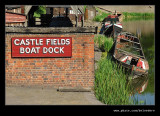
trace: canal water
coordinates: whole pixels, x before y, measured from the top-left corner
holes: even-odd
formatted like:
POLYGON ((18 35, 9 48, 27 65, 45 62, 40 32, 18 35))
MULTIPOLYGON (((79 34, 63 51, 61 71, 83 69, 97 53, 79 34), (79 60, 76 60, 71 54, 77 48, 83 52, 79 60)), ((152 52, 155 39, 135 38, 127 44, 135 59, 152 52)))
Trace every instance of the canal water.
POLYGON ((129 20, 125 21, 125 20, 122 22, 123 30, 124 31, 130 32, 136 35, 137 33, 138 32, 140 36, 140 40, 144 53, 145 56, 149 64, 149 73, 148 77, 144 78, 141 78, 133 79, 130 84, 133 90, 131 99, 134 99, 134 104, 139 105, 155 105, 155 69, 155 64, 154 66, 155 58, 155 40, 154 36, 155 28, 155 24, 154 19, 145 20, 141 19, 142 20, 129 20))

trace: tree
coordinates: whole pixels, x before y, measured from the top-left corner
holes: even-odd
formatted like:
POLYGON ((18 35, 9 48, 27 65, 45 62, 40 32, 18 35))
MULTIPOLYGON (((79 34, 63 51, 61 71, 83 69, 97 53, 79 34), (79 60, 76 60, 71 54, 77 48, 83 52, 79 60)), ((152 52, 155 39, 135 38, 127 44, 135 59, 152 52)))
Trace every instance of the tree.
POLYGON ((46 7, 44 6, 38 6, 38 8, 34 13, 34 17, 38 18, 42 15, 40 14, 46 14, 46 7))

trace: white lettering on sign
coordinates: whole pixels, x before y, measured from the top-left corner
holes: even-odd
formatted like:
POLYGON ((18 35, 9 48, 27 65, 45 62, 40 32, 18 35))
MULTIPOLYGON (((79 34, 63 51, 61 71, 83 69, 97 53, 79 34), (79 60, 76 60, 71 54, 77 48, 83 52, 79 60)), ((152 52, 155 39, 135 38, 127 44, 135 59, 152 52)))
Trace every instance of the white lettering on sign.
POLYGON ((70 39, 60 39, 62 40, 56 39, 46 39, 46 45, 69 45, 70 43, 70 39))
POLYGON ((46 38, 40 37, 41 38, 35 37, 36 38, 31 37, 23 38, 18 37, 16 38, 12 38, 12 57, 71 57, 72 55, 72 38, 70 37, 50 37, 46 38))
MULTIPOLYGON (((16 46, 21 45, 43 45, 43 39, 38 39, 40 40, 34 39, 24 39, 26 40, 22 39, 21 38, 21 42, 19 39, 15 39, 14 42, 14 43, 16 46)), ((56 39, 46 39, 46 45, 49 45, 50 42, 50 45, 69 45, 70 43, 70 39, 60 39, 62 40, 56 39)))
POLYGON ((29 54, 27 53, 39 53, 39 51, 40 47, 34 47, 30 48, 28 47, 26 48, 20 47, 20 52, 21 54, 25 53, 29 54))
POLYGON ((50 53, 50 54, 54 52, 54 53, 58 54, 56 53, 64 53, 63 49, 65 48, 63 47, 54 47, 56 48, 51 47, 47 48, 48 47, 43 47, 43 52, 44 54, 49 53, 50 53))
POLYGON ((15 42, 20 40, 19 39, 15 39, 14 42, 14 44, 17 45, 15 46, 20 45, 15 42))
POLYGON ((21 45, 43 45, 43 39, 38 39, 40 40, 34 39, 24 39, 26 40, 22 39, 21 38, 21 42, 19 39, 15 39, 14 42, 14 43, 16 46, 21 45))

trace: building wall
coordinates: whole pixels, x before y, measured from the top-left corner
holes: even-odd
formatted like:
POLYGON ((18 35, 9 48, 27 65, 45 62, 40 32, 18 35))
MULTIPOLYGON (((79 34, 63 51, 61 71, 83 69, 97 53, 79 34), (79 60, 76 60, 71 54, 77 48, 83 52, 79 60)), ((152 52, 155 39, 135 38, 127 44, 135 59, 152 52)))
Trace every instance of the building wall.
POLYGON ((18 13, 22 13, 21 10, 23 9, 19 8, 15 8, 11 9, 5 9, 6 12, 18 13))
MULTIPOLYGON (((75 21, 75 14, 69 14, 68 17, 69 17, 71 21, 75 21)), ((82 16, 82 14, 78 14, 78 22, 81 22, 83 14, 82 16)))
POLYGON ((21 14, 12 13, 6 12, 5 15, 5 26, 24 26, 24 24, 26 20, 26 16, 21 14))
MULTIPOLYGON (((60 14, 60 16, 64 16, 65 18, 66 14, 66 8, 53 8, 53 13, 54 17, 59 16, 59 12, 60 14)), ((68 18, 69 16, 70 20, 75 21, 75 14, 72 9, 73 8, 68 8, 68 18)), ((79 11, 78 13, 78 20, 80 23, 82 15, 79 11)), ((49 10, 49 13, 50 11, 48 7, 47 10, 49 10)))
POLYGON ((96 9, 91 5, 90 7, 90 5, 86 7, 85 14, 85 18, 84 16, 85 20, 93 20, 93 19, 96 15, 96 9))
POLYGON ((5 45, 5 72, 6 86, 38 86, 43 87, 47 86, 56 88, 61 87, 77 87, 90 88, 94 86, 94 42, 93 37, 94 39, 94 34, 41 34, 13 34, 9 33, 11 34, 6 34, 5 45), (11 38, 14 37, 72 37, 72 57, 70 58, 12 58, 11 55, 11 38))
POLYGON ((65 16, 66 15, 65 10, 67 9, 63 8, 53 8, 53 13, 54 17, 59 16, 59 12, 60 14, 60 16, 65 16))

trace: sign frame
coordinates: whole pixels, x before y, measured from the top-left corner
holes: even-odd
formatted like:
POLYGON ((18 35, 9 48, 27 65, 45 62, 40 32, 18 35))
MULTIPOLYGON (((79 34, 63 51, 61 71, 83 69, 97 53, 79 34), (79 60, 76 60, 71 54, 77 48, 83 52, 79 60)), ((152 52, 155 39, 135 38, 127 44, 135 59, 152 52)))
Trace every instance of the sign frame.
POLYGON ((11 40, 11 58, 71 58, 72 56, 72 37, 12 37, 11 40), (14 43, 15 38, 16 39, 20 39, 19 40, 25 39, 23 40, 29 39, 33 39, 38 40, 43 39, 43 44, 43 45, 36 46, 41 48, 39 49, 43 49, 43 47, 57 47, 58 50, 58 47, 62 47, 60 48, 64 47, 64 53, 48 53, 44 55, 44 53, 42 52, 38 54, 38 52, 36 55, 34 54, 35 55, 31 54, 27 54, 25 53, 20 55, 20 52, 19 54, 15 54, 18 52, 14 50, 16 50, 21 47, 27 47, 32 48, 30 47, 34 47, 37 45, 31 45, 27 46, 23 45, 16 46, 14 43), (56 39, 58 42, 58 40, 61 41, 61 39, 69 39, 70 43, 69 45, 46 45, 46 40, 44 43, 44 39, 45 40, 47 39, 56 39), (65 53, 66 52, 68 53, 65 53))

